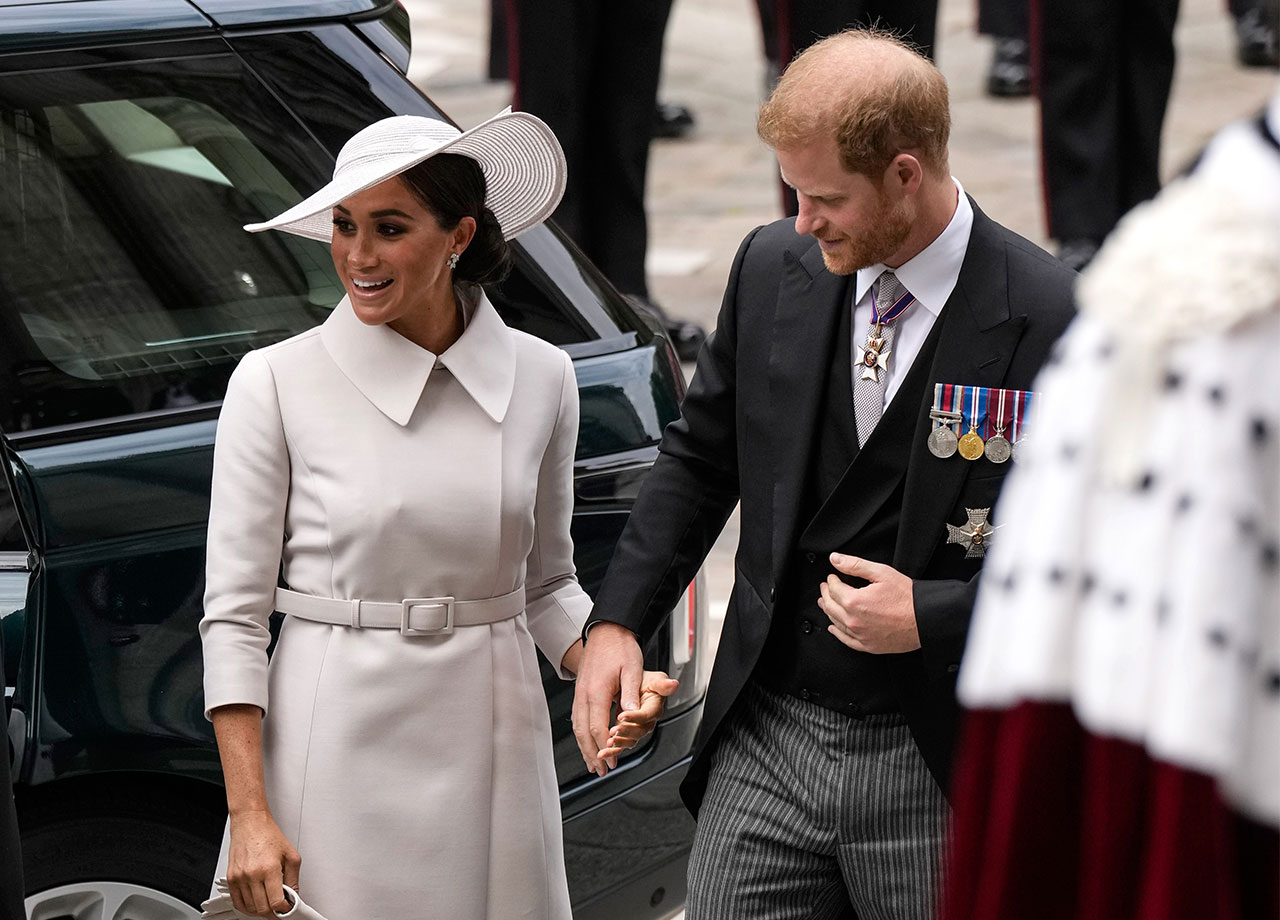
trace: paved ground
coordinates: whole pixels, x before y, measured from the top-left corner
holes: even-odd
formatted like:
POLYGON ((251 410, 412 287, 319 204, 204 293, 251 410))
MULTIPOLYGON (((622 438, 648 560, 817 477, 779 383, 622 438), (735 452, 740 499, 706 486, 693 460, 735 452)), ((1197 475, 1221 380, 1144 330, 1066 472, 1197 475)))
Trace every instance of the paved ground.
MULTIPOLYGON (((691 137, 655 143, 652 151, 649 192, 650 234, 649 271, 653 296, 672 313, 713 327, 725 277, 740 240, 751 228, 779 217, 776 167, 770 154, 754 137, 754 118, 763 82, 763 62, 753 0, 677 0, 667 36, 661 98, 691 106, 699 120, 691 137)), ((991 100, 981 92, 991 44, 975 33, 975 0, 940 0, 938 62, 950 82, 953 112, 952 171, 991 217, 1045 246, 1038 168, 1038 109, 1031 100, 991 100)), ((1174 174, 1222 124, 1257 110, 1280 84, 1274 71, 1245 70, 1235 65, 1230 24, 1221 0, 1183 0, 1177 35, 1178 67, 1164 134, 1164 172, 1174 174)), ((415 49, 410 76, 465 128, 477 123, 509 103, 509 85, 485 80, 488 0, 404 0, 413 20, 415 49)), ((707 563, 712 612, 722 615, 732 578, 732 557, 737 537, 735 517, 707 563)))

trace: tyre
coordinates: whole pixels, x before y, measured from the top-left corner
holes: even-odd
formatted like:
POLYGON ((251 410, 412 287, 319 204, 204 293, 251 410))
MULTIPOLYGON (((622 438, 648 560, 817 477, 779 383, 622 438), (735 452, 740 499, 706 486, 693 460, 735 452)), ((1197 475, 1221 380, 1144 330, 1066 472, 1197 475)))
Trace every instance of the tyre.
POLYGON ((172 802, 128 794, 114 795, 104 801, 80 796, 59 800, 54 808, 33 810, 21 820, 26 892, 26 909, 29 920, 193 920, 200 917, 199 904, 208 897, 219 848, 222 820, 215 812, 193 806, 191 801, 172 802))

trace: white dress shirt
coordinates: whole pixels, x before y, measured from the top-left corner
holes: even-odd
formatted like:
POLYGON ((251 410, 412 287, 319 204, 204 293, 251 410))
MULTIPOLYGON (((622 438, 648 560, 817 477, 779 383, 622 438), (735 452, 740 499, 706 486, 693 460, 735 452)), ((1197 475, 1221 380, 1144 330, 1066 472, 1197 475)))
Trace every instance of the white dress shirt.
MULTIPOLYGON (((972 208, 959 181, 951 177, 957 189, 957 207, 944 231, 921 252, 893 271, 898 279, 917 300, 896 322, 896 333, 889 363, 885 407, 890 403, 923 345, 936 319, 955 287, 969 241, 973 220, 972 208)), ((852 329, 853 345, 860 345, 865 339, 871 321, 873 284, 888 267, 881 263, 857 271, 852 329)))

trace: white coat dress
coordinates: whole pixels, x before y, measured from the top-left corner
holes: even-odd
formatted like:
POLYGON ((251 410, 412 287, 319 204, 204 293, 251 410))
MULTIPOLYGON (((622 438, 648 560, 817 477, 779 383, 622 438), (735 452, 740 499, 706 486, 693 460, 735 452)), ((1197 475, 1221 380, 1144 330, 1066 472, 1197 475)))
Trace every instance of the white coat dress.
MULTIPOLYGON (((556 665, 579 635, 591 603, 576 581, 569 530, 579 401, 572 364, 560 349, 505 326, 483 293, 473 287, 464 298, 467 321, 461 338, 437 358, 386 327, 361 324, 344 298, 322 326, 245 356, 229 382, 216 439, 203 622, 206 712, 224 704, 253 704, 263 708, 267 800, 277 824, 302 855, 300 888, 308 903, 331 920, 567 920, 570 916, 549 721, 534 644, 556 665), (496 624, 456 628, 450 636, 404 637, 396 629, 352 628, 287 617, 268 668, 268 625, 280 568, 292 590, 325 597, 382 601, 450 595, 462 600, 496 597, 526 586, 526 612, 496 624)), ((226 874, 226 841, 217 874, 226 874)))

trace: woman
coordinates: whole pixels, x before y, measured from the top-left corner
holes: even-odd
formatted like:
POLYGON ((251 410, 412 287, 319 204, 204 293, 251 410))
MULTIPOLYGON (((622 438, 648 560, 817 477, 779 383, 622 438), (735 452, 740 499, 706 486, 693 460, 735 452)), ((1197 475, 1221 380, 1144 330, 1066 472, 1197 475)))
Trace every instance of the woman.
MULTIPOLYGON (((505 112, 464 134, 434 119, 390 117, 356 134, 340 152, 332 182, 293 208, 248 230, 278 229, 328 241, 347 294, 322 326, 245 356, 228 385, 216 444, 203 622, 206 703, 224 767, 230 816, 218 875, 227 875, 236 909, 260 916, 289 909, 281 885, 298 886, 309 904, 332 920, 570 918, 549 723, 534 645, 571 678, 581 653, 580 631, 591 604, 575 578, 569 529, 578 410, 573 366, 563 351, 505 326, 478 285, 500 279, 508 269, 507 240, 547 217, 564 189, 564 157, 550 129, 528 114, 505 112), (268 618, 274 609, 288 614, 268 668, 268 618)), ((650 673, 646 703, 616 726, 615 756, 649 729, 676 682, 650 673)))

